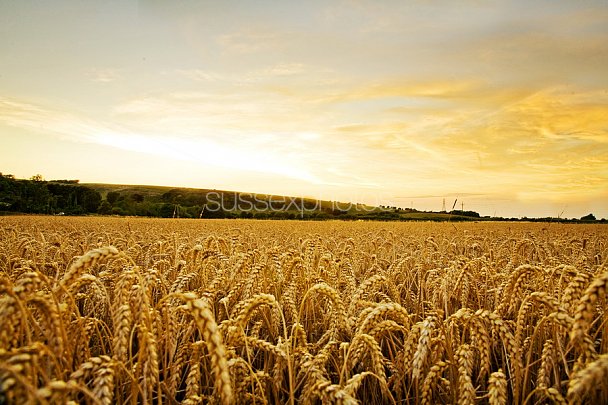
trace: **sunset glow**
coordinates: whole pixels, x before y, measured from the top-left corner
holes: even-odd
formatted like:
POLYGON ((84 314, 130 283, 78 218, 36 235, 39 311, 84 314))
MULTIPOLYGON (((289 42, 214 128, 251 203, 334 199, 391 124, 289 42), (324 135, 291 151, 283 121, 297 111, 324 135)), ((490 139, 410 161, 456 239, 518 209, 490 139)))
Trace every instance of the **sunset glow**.
POLYGON ((608 4, 604 1, 475 1, 453 2, 392 1, 272 2, 127 1, 42 3, 27 0, 0 4, 0 172, 26 178, 40 172, 47 179, 79 178, 81 182, 166 185, 278 194, 439 210, 445 198, 451 204, 455 199, 483 215, 579 217, 592 212, 599 218, 608 218, 608 4))

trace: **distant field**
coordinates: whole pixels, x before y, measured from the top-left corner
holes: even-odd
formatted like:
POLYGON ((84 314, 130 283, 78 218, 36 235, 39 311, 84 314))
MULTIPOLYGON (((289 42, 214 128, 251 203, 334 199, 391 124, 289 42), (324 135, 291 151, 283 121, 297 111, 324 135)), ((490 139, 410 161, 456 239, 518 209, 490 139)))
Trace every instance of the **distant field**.
POLYGON ((0 403, 218 403, 336 403, 340 404, 529 403, 608 403, 608 324, 606 293, 608 282, 608 228, 600 225, 539 223, 317 222, 233 220, 174 220, 168 219, 1 216, 0 222, 0 403))

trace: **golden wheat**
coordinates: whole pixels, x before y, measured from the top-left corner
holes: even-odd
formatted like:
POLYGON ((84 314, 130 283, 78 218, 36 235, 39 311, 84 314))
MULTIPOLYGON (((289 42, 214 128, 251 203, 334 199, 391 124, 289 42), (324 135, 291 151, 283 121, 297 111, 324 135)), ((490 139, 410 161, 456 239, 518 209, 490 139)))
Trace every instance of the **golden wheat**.
POLYGON ((469 223, 463 224, 163 220, 120 218, 1 217, 0 228, 0 403, 84 403, 88 404, 161 403, 303 403, 383 404, 568 402, 608 403, 608 326, 606 292, 608 285, 608 228, 601 225, 509 223, 469 223))

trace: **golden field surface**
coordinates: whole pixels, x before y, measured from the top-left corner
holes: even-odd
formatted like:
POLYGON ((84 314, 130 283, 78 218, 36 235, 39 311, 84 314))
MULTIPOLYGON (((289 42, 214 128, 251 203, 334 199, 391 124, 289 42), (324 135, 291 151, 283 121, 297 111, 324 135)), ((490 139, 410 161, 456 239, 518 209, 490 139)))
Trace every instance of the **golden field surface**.
POLYGON ((173 220, 118 218, 0 217, 0 403, 189 403, 299 403, 378 404, 491 403, 608 403, 608 323, 606 293, 608 282, 608 226, 596 225, 509 223, 399 223, 218 220, 173 220))

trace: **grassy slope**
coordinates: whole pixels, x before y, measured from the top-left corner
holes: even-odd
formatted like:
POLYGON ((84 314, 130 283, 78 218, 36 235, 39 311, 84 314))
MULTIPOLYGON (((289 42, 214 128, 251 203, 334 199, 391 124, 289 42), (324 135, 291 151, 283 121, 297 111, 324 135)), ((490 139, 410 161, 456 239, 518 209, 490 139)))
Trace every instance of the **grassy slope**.
MULTIPOLYGON (((284 200, 288 202, 297 197, 273 195, 258 193, 242 192, 227 190, 205 189, 178 187, 142 185, 126 185, 116 184, 94 183, 81 183, 82 185, 93 188, 97 191, 105 198, 109 192, 118 192, 132 194, 140 194, 146 197, 159 197, 163 194, 173 190, 179 190, 185 193, 195 193, 197 194, 213 192, 231 194, 240 194, 254 196, 260 199, 266 200, 284 200)), ((322 208, 331 208, 333 203, 322 199, 320 204, 322 208)), ((366 205, 361 205, 366 211, 380 211, 380 207, 374 207, 366 205)), ((347 207, 349 203, 338 202, 338 207, 347 207)), ((308 198, 304 197, 305 200, 316 201, 312 198, 308 198)), ((355 211, 353 203, 353 209, 350 211, 355 211)))
MULTIPOLYGON (((104 199, 110 191, 132 194, 140 194, 147 198, 160 198, 163 194, 173 190, 178 190, 186 194, 189 193, 197 194, 215 192, 220 193, 235 194, 254 195, 258 198, 266 200, 280 200, 291 201, 294 197, 230 191, 226 190, 202 189, 162 186, 109 184, 101 183, 83 183, 82 185, 90 187, 98 191, 104 199)), ((400 211, 397 216, 392 211, 388 211, 393 215, 386 220, 400 220, 436 221, 483 220, 481 219, 448 214, 444 213, 424 212, 416 212, 400 211)), ((387 213, 384 208, 362 205, 361 204, 358 211, 353 203, 349 213, 357 215, 378 217, 378 219, 382 219, 382 213, 387 213)), ((332 207, 332 201, 321 201, 321 207, 325 209, 332 207)), ((339 203, 338 207, 345 207, 349 205, 348 203, 339 203)))

